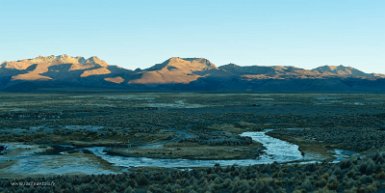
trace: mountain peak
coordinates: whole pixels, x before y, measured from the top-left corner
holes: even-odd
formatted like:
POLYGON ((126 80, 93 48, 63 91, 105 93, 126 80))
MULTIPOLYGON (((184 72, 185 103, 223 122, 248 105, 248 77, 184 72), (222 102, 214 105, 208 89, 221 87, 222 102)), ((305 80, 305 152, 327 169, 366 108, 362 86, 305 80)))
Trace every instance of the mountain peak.
POLYGON ((226 64, 224 65, 219 67, 219 69, 226 70, 231 70, 229 71, 234 70, 242 67, 233 63, 228 63, 230 64, 226 64))
POLYGON ((334 65, 323 65, 325 66, 321 66, 314 69, 312 70, 316 70, 329 71, 334 71, 341 70, 349 68, 353 68, 352 67, 341 65, 336 66, 334 65))
POLYGON ((202 65, 206 66, 206 67, 211 69, 216 68, 215 64, 214 64, 207 59, 203 58, 187 58, 173 57, 166 61, 166 64, 168 61, 168 64, 188 64, 188 62, 192 63, 196 65, 202 65))
POLYGON ((99 66, 106 67, 110 65, 107 63, 103 60, 102 60, 96 56, 94 56, 90 57, 90 58, 86 60, 86 62, 88 61, 94 64, 101 65, 99 66))
MULTIPOLYGON (((64 54, 56 56, 56 59, 57 58, 75 58, 73 57, 72 57, 66 54, 64 54)), ((55 56, 53 55, 49 56, 47 57, 49 58, 54 58, 55 56)))
POLYGON ((170 58, 166 61, 173 62, 179 62, 183 61, 183 59, 179 57, 172 57, 170 58))
POLYGON ((172 57, 164 62, 153 66, 149 68, 144 72, 142 73, 142 77, 136 80, 131 81, 131 83, 142 84, 154 84, 161 83, 159 84, 174 83, 181 83, 185 84, 196 80, 201 77, 209 71, 217 68, 216 66, 208 60, 204 58, 188 58, 172 57))
POLYGON ((334 66, 324 65, 326 66, 321 66, 312 70, 313 71, 320 73, 327 76, 348 76, 361 77, 365 77, 370 76, 370 75, 366 73, 352 67, 342 65, 334 66))
POLYGON ((81 77, 85 77, 94 75, 107 74, 111 72, 107 68, 109 65, 102 60, 94 56, 86 60, 84 57, 74 57, 64 54, 63 55, 53 56, 55 55, 45 56, 39 56, 35 58, 15 61, 6 62, 1 65, 2 68, 10 70, 14 70, 23 71, 23 72, 12 77, 13 80, 50 80, 53 78, 46 74, 49 73, 51 68, 55 66, 68 65, 70 66, 69 71, 82 71, 81 77))
POLYGON ((172 57, 162 63, 154 65, 146 70, 153 71, 160 70, 164 69, 165 70, 173 70, 178 69, 184 71, 191 71, 189 72, 196 71, 202 71, 216 69, 216 66, 208 60, 204 58, 188 58, 172 57))

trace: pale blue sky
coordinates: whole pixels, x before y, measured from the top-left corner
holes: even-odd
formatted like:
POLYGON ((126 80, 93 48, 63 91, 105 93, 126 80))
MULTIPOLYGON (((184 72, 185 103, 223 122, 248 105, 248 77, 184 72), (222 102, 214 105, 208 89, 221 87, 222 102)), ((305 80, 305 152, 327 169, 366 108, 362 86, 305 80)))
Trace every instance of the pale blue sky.
POLYGON ((307 68, 311 68, 322 65, 337 65, 341 64, 356 67, 368 72, 385 72, 385 1, 381 0, 192 0, 188 1, 180 0, 67 0, 60 1, 49 0, 0 0, 0 61, 29 58, 41 55, 54 55, 65 54, 88 57, 96 55, 110 63, 128 68, 140 67, 145 68, 174 56, 187 57, 204 57, 219 65, 231 62, 241 65, 292 65, 307 68))

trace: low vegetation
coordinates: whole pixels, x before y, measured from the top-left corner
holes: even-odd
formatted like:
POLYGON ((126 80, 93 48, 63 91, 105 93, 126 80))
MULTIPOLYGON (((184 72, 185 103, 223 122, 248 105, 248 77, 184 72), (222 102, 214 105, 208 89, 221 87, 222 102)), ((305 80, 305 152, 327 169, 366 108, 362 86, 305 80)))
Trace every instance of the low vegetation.
MULTIPOLYGON (((259 131, 272 128, 268 135, 298 144, 303 152, 320 153, 326 158, 333 158, 332 152, 336 147, 357 152, 363 157, 355 157, 337 164, 325 162, 317 164, 277 164, 242 167, 236 166, 228 167, 200 168, 189 170, 146 168, 129 169, 126 173, 114 175, 62 176, 40 178, 0 179, 0 192, 144 192, 225 192, 257 192, 383 192, 385 180, 385 157, 383 153, 385 148, 385 95, 352 94, 348 95, 326 94, 175 94, 159 93, 112 94, 0 94, 0 139, 1 143, 20 142, 29 144, 56 145, 71 145, 75 147, 94 146, 106 146, 108 153, 131 156, 166 158, 213 159, 232 159, 258 157, 263 151, 261 144, 253 142, 247 137, 240 137, 239 134, 246 131, 259 131), (55 182, 54 186, 20 186, 13 183, 24 182, 55 182)), ((9 162, 0 164, 0 169, 9 167, 13 164, 9 162)))
POLYGON ((183 193, 199 192, 258 193, 282 193, 286 192, 301 193, 314 192, 321 193, 334 192, 357 193, 355 192, 365 193, 380 192, 385 189, 385 154, 376 154, 365 158, 353 158, 337 164, 323 163, 318 164, 296 165, 283 165, 275 164, 244 167, 231 166, 227 167, 216 166, 212 168, 185 170, 144 168, 140 169, 135 169, 127 173, 115 175, 66 176, 42 178, 10 179, 0 181, 0 192, 34 192, 38 193, 51 192, 59 193, 92 192, 99 193, 112 192, 162 193, 168 192, 183 193), (52 184, 47 186, 20 186, 16 184, 24 182, 47 182, 52 184))

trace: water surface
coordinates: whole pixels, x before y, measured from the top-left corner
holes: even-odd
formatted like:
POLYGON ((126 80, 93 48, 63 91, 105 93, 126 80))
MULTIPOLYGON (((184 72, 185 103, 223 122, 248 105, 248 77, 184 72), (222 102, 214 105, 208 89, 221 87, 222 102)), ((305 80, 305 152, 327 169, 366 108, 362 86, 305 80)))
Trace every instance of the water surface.
POLYGON ((245 132, 240 135, 250 137, 255 141, 262 143, 265 148, 265 153, 260 157, 253 159, 225 160, 201 160, 179 159, 160 159, 141 157, 129 157, 113 155, 109 155, 104 151, 105 147, 93 147, 88 149, 97 156, 110 163, 116 166, 127 167, 154 167, 177 168, 207 167, 215 166, 213 165, 218 164, 222 166, 234 165, 245 166, 259 164, 269 164, 274 162, 281 163, 297 161, 301 161, 303 158, 298 146, 266 135, 266 131, 261 132, 245 132))

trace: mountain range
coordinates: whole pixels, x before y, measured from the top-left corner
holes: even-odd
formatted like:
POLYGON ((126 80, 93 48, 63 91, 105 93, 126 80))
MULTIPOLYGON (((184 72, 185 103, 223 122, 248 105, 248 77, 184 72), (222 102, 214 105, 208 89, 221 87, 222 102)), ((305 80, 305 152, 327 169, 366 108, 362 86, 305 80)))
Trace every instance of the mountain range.
POLYGON ((203 58, 184 58, 174 57, 146 69, 131 70, 111 65, 95 56, 87 59, 83 57, 74 57, 66 55, 40 57, 15 61, 8 61, 0 64, 0 91, 13 91, 78 90, 98 90, 103 89, 137 91, 201 91, 224 92, 241 92, 245 91, 252 92, 385 92, 385 75, 379 74, 370 74, 348 66, 323 66, 310 70, 289 66, 240 66, 233 64, 218 66, 203 58))

